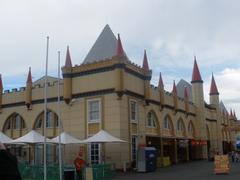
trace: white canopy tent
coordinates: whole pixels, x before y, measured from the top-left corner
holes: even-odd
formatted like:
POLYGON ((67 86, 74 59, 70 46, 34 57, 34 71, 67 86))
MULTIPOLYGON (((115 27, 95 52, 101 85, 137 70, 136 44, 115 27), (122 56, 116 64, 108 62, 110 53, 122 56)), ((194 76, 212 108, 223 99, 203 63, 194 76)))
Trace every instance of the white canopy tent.
POLYGON ((13 140, 0 131, 0 142, 5 143, 9 143, 7 142, 11 141, 13 140))
POLYGON ((98 133, 87 139, 82 141, 84 143, 126 143, 126 141, 120 139, 113 136, 107 132, 103 130, 100 130, 98 133))
MULTIPOLYGON (((31 130, 31 131, 23 136, 16 139, 8 142, 9 144, 13 144, 17 143, 15 144, 24 143, 31 144, 44 143, 44 136, 43 136, 39 133, 33 130, 31 130)), ((47 138, 47 142, 50 143, 51 143, 51 140, 47 138)))
MULTIPOLYGON (((80 144, 84 142, 72 136, 65 132, 62 132, 60 136, 61 138, 61 144, 65 144, 63 145, 70 144, 80 144)), ((52 139, 51 140, 52 143, 57 143, 55 144, 59 143, 59 136, 56 137, 52 139)))

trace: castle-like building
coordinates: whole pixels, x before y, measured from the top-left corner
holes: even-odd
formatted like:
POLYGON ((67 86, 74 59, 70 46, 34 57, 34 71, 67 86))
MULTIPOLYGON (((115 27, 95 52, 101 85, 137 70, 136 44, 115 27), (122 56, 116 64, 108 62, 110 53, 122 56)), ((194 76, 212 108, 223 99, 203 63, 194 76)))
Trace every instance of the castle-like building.
MULTIPOLYGON (((67 48, 65 65, 62 69, 63 79, 60 80, 60 117, 61 123, 58 122, 57 107, 58 78, 47 77, 48 93, 48 108, 46 125, 47 129, 47 136, 50 138, 58 135, 58 125, 62 125, 64 131, 80 139, 85 139, 95 134, 102 129, 123 140, 128 141, 125 143, 80 145, 85 148, 85 158, 90 163, 99 163, 103 158, 107 162, 116 163, 116 168, 121 168, 123 163, 127 162, 129 166, 134 164, 138 147, 153 146, 157 148, 159 160, 163 157, 169 157, 172 163, 197 159, 205 159, 212 153, 226 153, 234 148, 235 138, 235 132, 229 130, 238 122, 234 111, 228 112, 219 98, 219 93, 213 75, 210 90, 210 105, 204 101, 203 81, 195 57, 191 84, 181 79, 176 86, 174 81, 172 92, 164 91, 164 84, 160 73, 158 86, 156 87, 150 84, 152 73, 149 66, 146 51, 144 52, 143 65, 139 66, 133 63, 127 56, 123 49, 120 36, 117 39, 107 24, 81 65, 72 66, 69 48, 67 48)), ((6 90, 0 96, 0 127, 2 132, 12 138, 20 137, 33 129, 43 134, 44 100, 44 77, 33 82, 30 68, 25 88, 6 90)), ((79 145, 66 145, 64 153, 65 163, 72 163, 79 150, 79 145)), ((47 152, 48 161, 57 161, 57 147, 48 145, 47 152)), ((28 148, 23 148, 16 146, 17 151, 25 160, 30 158, 28 148)), ((39 145, 35 149, 36 161, 41 162, 43 149, 39 145)), ((4 91, 1 78, 0 91, 4 91)))

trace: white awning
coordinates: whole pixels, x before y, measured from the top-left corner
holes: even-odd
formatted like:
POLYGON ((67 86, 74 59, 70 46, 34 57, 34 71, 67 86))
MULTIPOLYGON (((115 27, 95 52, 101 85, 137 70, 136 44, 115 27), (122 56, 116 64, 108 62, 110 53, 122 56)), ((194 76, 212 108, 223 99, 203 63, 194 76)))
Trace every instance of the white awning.
MULTIPOLYGON (((40 143, 44 143, 44 136, 43 136, 37 132, 33 130, 30 131, 30 132, 21 137, 14 140, 8 142, 9 144, 13 144, 17 143, 15 144, 22 143, 33 144, 40 143)), ((46 137, 46 142, 49 143, 51 143, 51 140, 47 138, 46 137)))
POLYGON ((10 141, 11 141, 13 140, 4 134, 5 133, 0 132, 0 142, 5 143, 6 143, 10 141))
MULTIPOLYGON (((72 136, 65 132, 62 132, 60 136, 61 138, 61 144, 79 144, 83 143, 82 141, 72 136)), ((55 143, 59 143, 59 136, 56 137, 52 139, 51 138, 51 142, 55 143)))
POLYGON ((107 132, 103 130, 100 130, 98 133, 89 138, 85 140, 83 140, 83 142, 88 143, 123 143, 127 141, 125 141, 120 139, 113 136, 107 132))

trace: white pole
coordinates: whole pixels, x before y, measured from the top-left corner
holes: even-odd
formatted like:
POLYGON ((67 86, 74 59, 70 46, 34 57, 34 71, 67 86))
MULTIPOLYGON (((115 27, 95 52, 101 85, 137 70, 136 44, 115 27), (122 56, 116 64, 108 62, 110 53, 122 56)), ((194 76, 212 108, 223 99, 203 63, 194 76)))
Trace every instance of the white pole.
POLYGON ((62 180, 62 156, 61 141, 61 137, 62 127, 60 115, 60 51, 58 51, 58 102, 57 106, 58 114, 58 126, 59 142, 59 147, 58 145, 59 149, 58 149, 59 151, 59 172, 60 180, 62 180))
POLYGON ((47 113, 47 83, 48 67, 48 56, 49 42, 49 38, 47 35, 47 41, 46 58, 46 63, 44 85, 45 85, 44 88, 44 180, 47 180, 47 169, 46 152, 46 129, 47 113))

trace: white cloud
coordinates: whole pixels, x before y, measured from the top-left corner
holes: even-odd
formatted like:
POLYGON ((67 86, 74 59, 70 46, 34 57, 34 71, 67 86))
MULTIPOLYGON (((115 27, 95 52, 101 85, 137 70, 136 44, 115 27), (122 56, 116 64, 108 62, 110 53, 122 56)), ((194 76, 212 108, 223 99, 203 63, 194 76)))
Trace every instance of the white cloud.
MULTIPOLYGON (((240 116, 240 93, 239 95, 240 89, 240 84, 238 83, 240 75, 240 68, 235 69, 233 68, 227 68, 217 74, 214 74, 215 81, 218 88, 219 94, 220 92, 220 98, 224 103, 229 111, 231 108, 236 110, 236 113, 239 118, 240 116)), ((204 84, 205 100, 209 101, 209 95, 211 80, 211 76, 209 76, 208 80, 204 84)))
MULTIPOLYGON (((62 53, 62 65, 64 60, 66 47, 69 43, 73 64, 80 64, 101 31, 105 24, 109 23, 114 33, 121 33, 123 44, 125 50, 135 63, 142 64, 143 49, 147 49, 149 59, 149 63, 156 75, 161 71, 166 84, 171 90, 172 84, 172 80, 178 80, 182 78, 190 80, 191 76, 193 60, 193 55, 196 54, 198 58, 198 63, 204 79, 210 76, 211 70, 214 70, 219 89, 221 89, 221 97, 230 102, 238 96, 239 85, 231 78, 237 78, 238 74, 231 71, 219 72, 225 69, 234 67, 237 72, 240 66, 237 62, 240 56, 240 38, 239 34, 240 30, 239 11, 240 2, 236 0, 229 1, 225 0, 181 0, 150 0, 134 0, 130 1, 126 0, 117 1, 107 0, 77 0, 44 0, 38 1, 20 0, 0 0, 0 24, 1 28, 0 39, 0 63, 1 61, 0 71, 3 75, 3 77, 22 76, 27 73, 28 67, 32 66, 33 76, 37 74, 39 76, 44 74, 46 45, 46 36, 50 35, 50 44, 49 65, 50 71, 53 75, 57 65, 57 52, 59 49, 62 53)), ((204 85, 208 87, 206 95, 209 91, 208 81, 204 85)), ((158 75, 157 78, 153 77, 153 82, 157 81, 158 75)), ((14 82, 4 82, 10 85, 14 82)))

